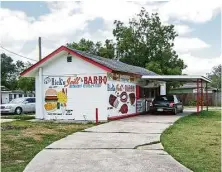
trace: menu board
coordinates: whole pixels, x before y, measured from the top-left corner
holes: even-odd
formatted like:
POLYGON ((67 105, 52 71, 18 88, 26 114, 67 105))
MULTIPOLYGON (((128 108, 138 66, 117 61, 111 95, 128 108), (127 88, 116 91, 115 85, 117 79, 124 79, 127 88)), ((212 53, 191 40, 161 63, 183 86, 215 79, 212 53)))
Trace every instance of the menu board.
POLYGON ((145 110, 143 110, 144 108, 144 104, 142 98, 141 100, 137 100, 137 106, 136 104, 137 109, 136 112, 139 113, 143 112, 145 110))

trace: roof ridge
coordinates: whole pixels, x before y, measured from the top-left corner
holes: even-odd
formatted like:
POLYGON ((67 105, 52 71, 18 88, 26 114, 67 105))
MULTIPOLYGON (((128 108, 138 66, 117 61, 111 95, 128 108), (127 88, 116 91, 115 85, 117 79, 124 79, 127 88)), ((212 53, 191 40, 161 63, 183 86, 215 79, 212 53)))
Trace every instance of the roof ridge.
POLYGON ((72 48, 65 46, 69 49, 80 55, 86 56, 85 57, 90 59, 105 66, 117 71, 131 73, 142 75, 159 75, 154 72, 150 71, 145 68, 138 66, 128 64, 121 61, 115 60, 117 59, 112 59, 106 58, 96 55, 94 55, 86 51, 83 51, 72 48), (129 68, 131 69, 128 69, 129 68))

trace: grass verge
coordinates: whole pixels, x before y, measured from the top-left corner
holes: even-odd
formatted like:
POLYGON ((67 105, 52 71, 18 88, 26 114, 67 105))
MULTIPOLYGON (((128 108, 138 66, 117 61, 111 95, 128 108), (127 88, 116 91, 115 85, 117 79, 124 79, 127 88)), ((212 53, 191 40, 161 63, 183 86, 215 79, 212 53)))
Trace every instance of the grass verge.
POLYGON ((221 150, 221 111, 202 111, 199 116, 195 114, 190 115, 182 118, 177 121, 174 125, 170 127, 166 130, 164 132, 161 136, 161 142, 163 145, 165 150, 171 155, 179 162, 195 172, 221 172, 221 154, 220 156, 221 150))
POLYGON ((35 155, 48 145, 55 141, 75 132, 80 131, 89 127, 91 127, 95 124, 84 124, 64 123, 42 122, 31 122, 23 120, 18 120, 20 121, 16 121, 4 123, 1 124, 1 169, 2 172, 22 172, 27 164, 30 162, 35 155))
POLYGON ((24 114, 22 115, 3 115, 2 114, 1 119, 13 119, 24 120, 28 120, 35 119, 35 116, 33 115, 24 114))

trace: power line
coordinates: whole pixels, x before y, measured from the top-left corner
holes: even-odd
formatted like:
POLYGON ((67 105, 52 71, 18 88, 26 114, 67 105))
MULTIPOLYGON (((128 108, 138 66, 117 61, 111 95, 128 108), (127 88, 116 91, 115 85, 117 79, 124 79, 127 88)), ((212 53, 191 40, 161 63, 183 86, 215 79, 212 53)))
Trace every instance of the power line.
POLYGON ((1 48, 13 54, 24 58, 27 59, 34 61, 38 61, 33 59, 32 59, 18 54, 9 50, 5 48, 0 45, 1 48))

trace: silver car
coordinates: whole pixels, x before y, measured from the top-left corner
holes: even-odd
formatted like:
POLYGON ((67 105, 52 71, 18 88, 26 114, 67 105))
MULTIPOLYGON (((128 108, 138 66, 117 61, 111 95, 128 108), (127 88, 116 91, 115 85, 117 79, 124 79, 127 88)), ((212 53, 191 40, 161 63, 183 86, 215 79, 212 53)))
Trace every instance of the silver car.
POLYGON ((7 104, 2 104, 0 108, 0 110, 1 114, 5 114, 6 113, 11 114, 15 114, 19 115, 19 114, 31 112, 35 112, 35 98, 33 97, 24 97, 22 98, 18 98, 14 99, 10 102, 7 104))

